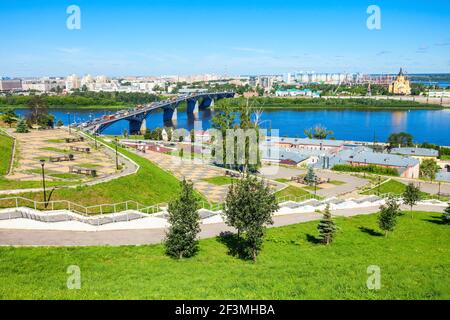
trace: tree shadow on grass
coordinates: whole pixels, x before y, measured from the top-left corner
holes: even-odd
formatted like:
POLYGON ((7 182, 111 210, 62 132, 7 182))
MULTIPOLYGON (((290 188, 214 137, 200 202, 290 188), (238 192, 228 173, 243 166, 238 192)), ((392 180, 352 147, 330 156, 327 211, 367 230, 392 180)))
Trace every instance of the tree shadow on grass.
POLYGON ((359 228, 361 232, 363 232, 369 234, 369 235, 379 237, 383 236, 383 234, 382 233, 370 228, 360 226, 359 228))
POLYGON ((310 234, 306 234, 306 240, 311 243, 313 244, 317 244, 321 243, 319 239, 317 237, 310 234))
POLYGON ((432 216, 431 219, 421 219, 424 221, 429 222, 440 225, 442 225, 446 224, 442 221, 441 216, 432 216))
POLYGON ((245 249, 245 241, 242 237, 238 237, 238 235, 228 231, 224 232, 221 232, 217 239, 218 242, 225 245, 228 249, 228 254, 243 260, 252 260, 251 257, 245 249))

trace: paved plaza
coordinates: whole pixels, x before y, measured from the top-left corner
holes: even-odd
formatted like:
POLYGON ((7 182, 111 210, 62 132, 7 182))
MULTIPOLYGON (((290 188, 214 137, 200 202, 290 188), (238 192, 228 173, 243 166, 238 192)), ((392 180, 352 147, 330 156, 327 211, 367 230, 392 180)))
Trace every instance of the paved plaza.
POLYGON ((69 174, 70 168, 74 166, 89 169, 95 169, 97 173, 97 178, 102 178, 116 173, 115 159, 100 147, 96 150, 93 141, 85 141, 66 143, 65 139, 79 137, 74 134, 70 134, 66 131, 62 129, 54 129, 52 130, 34 130, 28 133, 15 133, 12 129, 10 134, 16 138, 16 151, 15 158, 16 164, 12 174, 8 175, 7 179, 20 180, 39 180, 41 176, 41 168, 40 159, 46 159, 45 166, 46 178, 49 180, 77 180, 85 181, 92 180, 92 176, 69 174), (75 157, 73 161, 50 162, 48 158, 68 155, 71 154, 75 157), (90 148, 90 153, 71 150, 70 146, 84 148, 90 148))
POLYGON ((139 153, 139 155, 148 159, 166 171, 171 173, 180 180, 184 178, 193 182, 194 184, 194 188, 201 193, 211 202, 218 203, 223 202, 228 191, 229 185, 221 185, 223 186, 215 185, 202 180, 205 179, 220 176, 224 176, 224 170, 200 162, 200 160, 181 159, 181 158, 161 153, 146 150, 146 153, 139 153))

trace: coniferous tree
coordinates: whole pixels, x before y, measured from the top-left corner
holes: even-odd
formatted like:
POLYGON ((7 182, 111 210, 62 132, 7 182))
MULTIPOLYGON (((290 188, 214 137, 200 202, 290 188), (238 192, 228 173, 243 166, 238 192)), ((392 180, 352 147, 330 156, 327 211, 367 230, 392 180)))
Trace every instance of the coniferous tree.
POLYGON ((409 183, 405 190, 403 194, 403 203, 410 206, 411 217, 413 217, 412 215, 412 211, 413 207, 420 199, 420 189, 413 184, 414 183, 409 183))
POLYGON ((444 211, 441 217, 442 218, 442 222, 445 224, 450 224, 450 202, 449 205, 444 211))
POLYGON ((321 243, 328 245, 333 241, 334 236, 336 232, 336 226, 331 216, 329 204, 328 204, 325 209, 323 216, 317 228, 318 228, 319 234, 318 239, 319 239, 321 243))
POLYGON ((309 166, 308 169, 307 173, 305 177, 305 182, 310 186, 314 185, 316 181, 316 176, 314 172, 314 170, 312 166, 309 166))
POLYGON ((10 129, 12 126, 12 124, 17 122, 17 116, 13 109, 9 108, 5 111, 3 112, 1 117, 2 121, 9 125, 10 129))
POLYGON ((397 217, 400 213, 400 206, 395 198, 389 198, 386 202, 386 204, 380 207, 380 213, 378 219, 379 227, 385 232, 385 236, 387 236, 389 231, 393 231, 397 222, 397 217))
POLYGON ((16 128, 16 132, 19 133, 25 133, 29 132, 27 124, 25 120, 23 119, 22 119, 17 123, 16 128))
POLYGON ((166 253, 170 256, 180 259, 184 257, 192 257, 198 250, 198 243, 197 236, 200 231, 200 218, 197 211, 198 207, 198 202, 193 189, 193 184, 183 180, 181 183, 181 193, 179 198, 169 203, 168 213, 169 215, 168 220, 170 224, 170 227, 166 235, 165 243, 166 253))
POLYGON ((255 262, 258 254, 262 246, 262 240, 264 233, 267 224, 272 224, 272 213, 278 210, 278 206, 275 195, 271 191, 268 185, 263 181, 249 175, 232 184, 226 198, 225 219, 226 223, 244 234, 245 238, 244 245, 245 243, 244 252, 255 262))

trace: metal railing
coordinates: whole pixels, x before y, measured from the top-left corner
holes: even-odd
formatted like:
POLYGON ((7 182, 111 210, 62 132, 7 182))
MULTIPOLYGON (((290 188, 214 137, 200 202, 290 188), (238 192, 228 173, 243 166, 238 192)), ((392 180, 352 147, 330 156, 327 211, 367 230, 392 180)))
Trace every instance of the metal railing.
MULTIPOLYGON (((421 194, 420 196, 420 200, 432 200, 449 201, 450 199, 449 197, 445 195, 427 194, 421 194)), ((379 194, 375 192, 367 194, 370 195, 374 195, 378 196, 382 198, 388 198, 392 197, 393 198, 402 199, 403 197, 403 195, 402 194, 390 193, 385 193, 379 194)))
MULTIPOLYGON (((168 203, 160 203, 153 205, 144 205, 138 202, 132 200, 110 204, 103 204, 88 206, 86 206, 66 200, 54 200, 46 202, 34 200, 18 196, 1 198, 0 199, 0 209, 25 207, 30 208, 35 210, 51 212, 51 211, 66 210, 79 214, 86 217, 108 214, 113 214, 133 210, 145 214, 154 214, 168 210, 168 203)), ((207 209, 213 211, 218 211, 224 208, 224 203, 211 203, 203 201, 201 203, 201 208, 207 209)))
POLYGON ((88 206, 81 205, 67 200, 54 200, 46 202, 42 201, 38 201, 18 196, 10 197, 0 198, 0 208, 12 208, 25 207, 42 211, 48 211, 67 210, 84 216, 88 216, 110 214, 133 210, 147 214, 154 214, 163 211, 167 208, 167 204, 163 203, 147 206, 131 200, 112 204, 103 204, 88 206))
POLYGON ((281 203, 289 201, 296 202, 301 202, 313 199, 320 200, 318 197, 313 194, 306 194, 308 195, 298 196, 289 195, 278 197, 277 198, 277 202, 280 203, 281 203))

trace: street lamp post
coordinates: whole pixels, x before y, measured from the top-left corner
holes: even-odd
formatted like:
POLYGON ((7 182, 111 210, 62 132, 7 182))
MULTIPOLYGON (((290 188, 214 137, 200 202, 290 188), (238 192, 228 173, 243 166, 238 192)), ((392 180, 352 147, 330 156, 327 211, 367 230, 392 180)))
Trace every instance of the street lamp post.
POLYGON ((118 157, 118 139, 116 135, 115 140, 115 154, 116 166, 116 170, 119 170, 118 157))
POLYGON ((45 168, 44 170, 45 164, 45 160, 41 159, 43 160, 40 160, 41 165, 42 177, 43 192, 44 200, 44 204, 46 208, 47 206, 46 187, 45 182, 45 168))
POLYGON ((380 188, 381 180, 381 176, 378 176, 378 196, 380 196, 380 188))
POLYGON ((317 175, 314 180, 314 195, 317 196, 317 175))
POLYGON ((440 197, 440 192, 441 194, 440 190, 441 192, 441 182, 439 182, 438 185, 439 186, 438 193, 438 197, 440 197))
POLYGON ((69 134, 71 134, 71 130, 70 119, 70 112, 67 112, 68 120, 68 126, 69 134))
MULTIPOLYGON (((365 164, 364 169, 368 166, 367 165, 367 160, 366 159, 364 160, 365 164)), ((366 178, 366 171, 364 170, 363 175, 364 173, 364 178, 366 178)))

